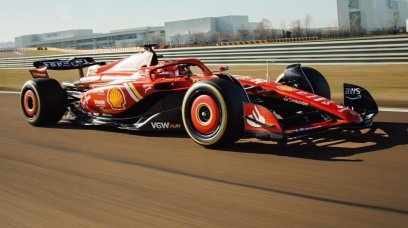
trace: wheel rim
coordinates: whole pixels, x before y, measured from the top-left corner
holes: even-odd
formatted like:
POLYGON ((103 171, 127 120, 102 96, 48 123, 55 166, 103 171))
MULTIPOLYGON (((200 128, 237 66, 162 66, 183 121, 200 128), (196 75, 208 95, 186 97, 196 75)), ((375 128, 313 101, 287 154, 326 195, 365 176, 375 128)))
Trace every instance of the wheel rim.
POLYGON ((203 135, 210 135, 214 133, 219 127, 221 121, 220 120, 221 113, 217 103, 211 96, 207 95, 200 95, 192 103, 190 115, 192 122, 193 127, 197 130, 197 132, 203 135))
POLYGON ((27 90, 24 94, 23 100, 23 104, 24 110, 26 115, 31 118, 35 116, 37 114, 38 108, 38 102, 37 98, 35 94, 32 90, 27 90))

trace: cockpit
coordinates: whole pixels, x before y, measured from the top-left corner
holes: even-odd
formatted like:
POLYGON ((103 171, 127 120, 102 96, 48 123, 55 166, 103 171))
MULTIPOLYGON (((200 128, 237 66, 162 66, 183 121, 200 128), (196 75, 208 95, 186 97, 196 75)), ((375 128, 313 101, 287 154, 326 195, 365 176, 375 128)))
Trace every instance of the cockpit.
POLYGON ((158 61, 158 57, 150 45, 145 47, 145 51, 128 57, 114 63, 103 66, 94 65, 88 68, 87 77, 81 79, 82 82, 92 82, 96 80, 102 82, 114 80, 132 80, 141 81, 154 80, 158 78, 180 77, 201 76, 212 76, 211 72, 203 63, 196 59, 185 59, 165 61, 158 61), (99 77, 94 79, 92 76, 99 77))
POLYGON ((110 69, 105 72, 105 73, 116 72, 133 71, 141 69, 143 67, 150 67, 151 65, 152 60, 153 56, 153 53, 149 52, 141 52, 143 53, 136 54, 124 59, 118 63, 110 69))

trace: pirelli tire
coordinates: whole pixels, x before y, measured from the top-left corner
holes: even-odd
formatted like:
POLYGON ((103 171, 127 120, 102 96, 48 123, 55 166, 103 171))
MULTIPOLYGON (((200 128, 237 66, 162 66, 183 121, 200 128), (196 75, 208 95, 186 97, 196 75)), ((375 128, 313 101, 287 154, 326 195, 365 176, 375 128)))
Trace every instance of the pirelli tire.
POLYGON ((28 81, 24 84, 21 90, 21 97, 20 95, 21 106, 24 118, 32 125, 37 126, 44 126, 56 124, 60 120, 66 111, 67 107, 67 98, 65 90, 61 86, 59 82, 54 79, 46 78, 41 78, 28 81))
POLYGON ((303 72, 307 75, 308 78, 314 89, 315 93, 316 94, 320 96, 324 97, 328 99, 331 99, 331 92, 330 87, 327 81, 323 75, 318 71, 313 68, 307 67, 302 67, 303 72))
POLYGON ((223 79, 214 79, 216 80, 201 81, 193 85, 187 92, 183 100, 182 109, 182 117, 185 129, 191 138, 197 143, 203 146, 211 148, 225 146, 233 143, 243 136, 245 128, 244 123, 243 103, 248 101, 245 91, 236 84, 230 81, 223 79))

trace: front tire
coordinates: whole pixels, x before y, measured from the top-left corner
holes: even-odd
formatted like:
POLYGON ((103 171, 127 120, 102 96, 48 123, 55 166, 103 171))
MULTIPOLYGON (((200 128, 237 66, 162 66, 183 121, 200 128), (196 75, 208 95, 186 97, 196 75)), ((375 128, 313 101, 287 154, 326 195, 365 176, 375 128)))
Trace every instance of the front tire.
POLYGON ((38 126, 43 126, 55 124, 61 119, 65 112, 67 107, 67 102, 66 93, 61 86, 57 80, 46 78, 36 79, 28 81, 23 85, 20 98, 22 111, 24 117, 31 125, 38 126))
MULTIPOLYGON (((312 68, 308 67, 304 67, 302 66, 301 68, 303 72, 313 89, 314 93, 315 94, 328 99, 331 99, 331 92, 330 87, 327 81, 323 75, 318 71, 312 68)), ((300 88, 295 85, 299 85, 304 84, 304 83, 293 78, 287 77, 286 78, 285 73, 282 73, 276 80, 275 82, 278 83, 283 84, 281 83, 287 84, 294 87, 308 91, 311 89, 305 88, 300 88)))
POLYGON ((187 92, 184 98, 182 108, 182 117, 185 128, 190 137, 197 143, 206 147, 218 147, 228 145, 237 141, 244 133, 243 102, 248 102, 245 92, 235 84, 229 81, 222 79, 201 81, 192 86, 187 92))
POLYGON ((318 71, 312 68, 308 67, 302 67, 303 72, 305 73, 313 88, 316 94, 320 96, 324 97, 328 99, 331 99, 331 92, 330 87, 327 81, 323 75, 318 71))

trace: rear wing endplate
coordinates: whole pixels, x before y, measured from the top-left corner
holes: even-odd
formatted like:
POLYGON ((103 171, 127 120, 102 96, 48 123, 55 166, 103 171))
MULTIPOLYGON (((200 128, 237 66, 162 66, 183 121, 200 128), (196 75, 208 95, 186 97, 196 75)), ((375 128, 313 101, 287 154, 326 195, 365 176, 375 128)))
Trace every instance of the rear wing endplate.
POLYGON ((96 62, 93 58, 89 57, 84 57, 82 58, 72 58, 67 60, 63 60, 57 59, 49 60, 37 61, 33 63, 33 64, 35 68, 36 69, 30 70, 30 74, 35 78, 47 78, 49 77, 47 71, 48 70, 72 70, 77 69, 79 70, 80 78, 84 76, 83 70, 81 69, 95 65, 106 65, 106 63, 104 62, 96 62))
POLYGON ((84 68, 94 65, 98 64, 93 58, 89 57, 86 57, 82 58, 74 58, 66 60, 61 60, 57 59, 51 60, 37 61, 33 63, 34 67, 38 69, 46 68, 50 70, 70 70, 84 68))

